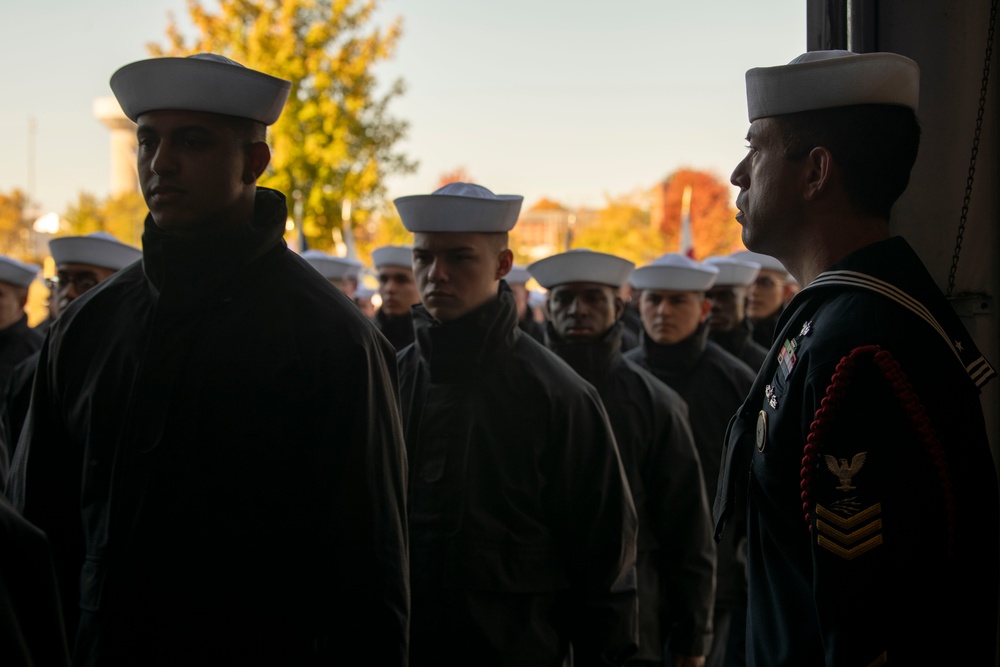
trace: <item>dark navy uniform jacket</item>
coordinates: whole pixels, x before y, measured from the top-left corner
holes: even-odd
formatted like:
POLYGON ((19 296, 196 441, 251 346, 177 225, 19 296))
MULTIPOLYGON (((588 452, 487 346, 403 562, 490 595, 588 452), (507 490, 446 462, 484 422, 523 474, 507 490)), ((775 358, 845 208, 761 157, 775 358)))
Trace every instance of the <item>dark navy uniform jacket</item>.
POLYGON ((417 340, 397 355, 410 475, 409 504, 412 600, 411 665, 560 666, 572 643, 574 665, 619 664, 635 651, 637 642, 635 572, 637 517, 614 438, 598 393, 557 356, 518 328, 513 294, 502 280, 498 298, 454 321, 438 323, 421 304, 413 308, 417 340))
POLYGON ((70 634, 76 631, 75 664, 300 664, 336 660, 352 664, 405 664, 408 602, 404 493, 405 463, 392 348, 354 304, 283 244, 286 204, 278 192, 258 188, 254 220, 239 229, 193 240, 166 233, 147 218, 142 259, 75 300, 53 325, 40 357, 29 412, 11 471, 10 495, 26 518, 46 532, 52 546, 70 634))
POLYGON ((710 330, 709 339, 745 363, 755 372, 759 370, 767 356, 768 349, 754 340, 753 336, 754 326, 749 320, 745 319, 731 331, 725 332, 710 330))
MULTIPOLYGON (((707 338, 708 328, 705 323, 692 335, 674 345, 659 345, 642 332, 640 345, 625 355, 678 392, 688 405, 690 423, 706 480, 706 488, 710 498, 714 498, 721 461, 726 427, 735 409, 741 404, 754 380, 754 372, 748 366, 707 338)), ((746 587, 745 570, 740 553, 740 536, 734 534, 718 545, 716 604, 720 611, 731 608, 742 600, 746 587)))
POLYGON ((859 249, 826 271, 798 294, 781 317, 778 338, 748 397, 731 424, 715 510, 718 533, 746 525, 749 578, 748 664, 778 667, 945 664, 991 665, 995 663, 998 589, 998 500, 996 475, 984 424, 978 388, 995 375, 909 245, 897 237, 859 249))
POLYGON ((598 390, 608 413, 629 482, 639 521, 638 568, 640 635, 639 660, 662 661, 665 641, 674 655, 706 655, 712 643, 711 623, 715 592, 715 546, 712 537, 710 512, 700 461, 688 420, 688 406, 678 393, 633 362, 623 357, 620 348, 625 323, 619 321, 597 341, 581 343, 563 341, 549 323, 546 338, 548 345, 598 390))

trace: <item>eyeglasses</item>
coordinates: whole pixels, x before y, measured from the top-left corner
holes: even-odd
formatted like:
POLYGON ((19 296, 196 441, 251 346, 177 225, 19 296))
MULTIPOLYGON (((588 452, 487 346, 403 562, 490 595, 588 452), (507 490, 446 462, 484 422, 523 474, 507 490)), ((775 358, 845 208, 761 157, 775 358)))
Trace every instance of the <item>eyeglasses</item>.
POLYGON ((71 284, 75 285, 77 292, 81 294, 91 289, 100 282, 95 274, 90 272, 74 273, 61 272, 56 275, 46 279, 45 284, 50 291, 63 291, 68 289, 71 284))

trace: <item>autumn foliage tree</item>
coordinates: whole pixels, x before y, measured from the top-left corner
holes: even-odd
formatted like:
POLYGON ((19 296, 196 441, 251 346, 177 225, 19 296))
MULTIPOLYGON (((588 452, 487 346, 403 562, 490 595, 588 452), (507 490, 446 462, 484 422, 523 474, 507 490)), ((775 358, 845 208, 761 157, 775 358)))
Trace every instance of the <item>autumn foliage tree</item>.
POLYGON ((608 200, 603 208, 597 211, 595 218, 587 224, 578 228, 574 234, 574 247, 617 255, 642 266, 666 251, 660 233, 650 225, 650 213, 629 200, 622 200, 608 200))
POLYGON ((385 245, 409 245, 413 243, 413 234, 405 229, 395 207, 388 203, 372 215, 366 224, 355 231, 358 259, 371 266, 371 253, 375 248, 385 245))
POLYGON ((364 226, 385 197, 387 175, 412 172, 417 166, 395 147, 405 134, 408 124, 389 115, 389 103, 405 90, 400 79, 380 93, 372 67, 394 55, 402 24, 398 19, 383 29, 372 24, 379 0, 219 0, 217 11, 212 12, 199 0, 188 0, 188 10, 197 34, 190 42, 184 37, 172 15, 169 19, 166 46, 148 45, 153 56, 184 56, 200 52, 212 52, 292 82, 291 92, 281 117, 269 130, 273 154, 271 164, 260 183, 285 193, 292 208, 292 196, 298 191, 303 229, 311 247, 328 248, 333 230, 341 226, 342 203, 349 200, 352 227, 364 226))
POLYGON ((12 255, 23 254, 23 236, 26 232, 28 222, 26 217, 29 204, 29 199, 26 193, 15 187, 10 193, 0 193, 0 254, 12 255))
POLYGON ((654 203, 651 213, 651 223, 659 232, 670 252, 679 251, 684 191, 690 186, 690 223, 695 259, 700 260, 713 255, 725 255, 743 248, 740 238, 741 229, 735 218, 736 211, 729 186, 712 174, 702 171, 686 168, 673 173, 654 190, 654 203))
POLYGON ((67 233, 71 235, 83 235, 98 231, 104 231, 111 234, 124 243, 140 247, 144 221, 148 211, 142 196, 139 192, 131 192, 102 200, 89 193, 80 193, 76 203, 69 206, 63 217, 67 225, 67 233))
POLYGON ((469 183, 473 183, 474 181, 465 166, 460 166, 449 172, 442 173, 439 177, 436 190, 448 184, 458 182, 469 183))

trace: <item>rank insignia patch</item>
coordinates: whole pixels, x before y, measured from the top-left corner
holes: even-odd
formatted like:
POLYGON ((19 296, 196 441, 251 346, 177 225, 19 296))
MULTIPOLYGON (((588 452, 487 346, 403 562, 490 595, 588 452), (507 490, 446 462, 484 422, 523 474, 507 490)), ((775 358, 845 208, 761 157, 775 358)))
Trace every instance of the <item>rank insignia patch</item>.
POLYGON ((842 491, 851 491, 857 489, 852 484, 853 477, 857 474, 863 466, 867 456, 867 452, 860 452, 852 457, 850 465, 845 458, 838 459, 830 455, 825 455, 826 468, 839 479, 839 484, 836 489, 842 491))
POLYGON ((816 505, 816 521, 817 545, 847 560, 851 560, 883 544, 880 503, 876 503, 850 516, 842 516, 819 504, 816 505))
POLYGON ((769 406, 773 409, 777 409, 778 403, 776 393, 772 385, 768 384, 765 388, 765 396, 767 400, 769 406))

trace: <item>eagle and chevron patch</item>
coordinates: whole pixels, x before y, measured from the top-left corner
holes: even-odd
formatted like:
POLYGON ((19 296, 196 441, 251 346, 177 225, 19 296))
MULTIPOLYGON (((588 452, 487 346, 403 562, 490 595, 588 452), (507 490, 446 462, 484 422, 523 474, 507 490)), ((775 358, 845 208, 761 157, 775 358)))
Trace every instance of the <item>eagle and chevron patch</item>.
POLYGON ((846 518, 820 504, 816 504, 816 520, 817 544, 844 559, 851 560, 883 544, 881 513, 881 505, 876 503, 846 518))

